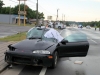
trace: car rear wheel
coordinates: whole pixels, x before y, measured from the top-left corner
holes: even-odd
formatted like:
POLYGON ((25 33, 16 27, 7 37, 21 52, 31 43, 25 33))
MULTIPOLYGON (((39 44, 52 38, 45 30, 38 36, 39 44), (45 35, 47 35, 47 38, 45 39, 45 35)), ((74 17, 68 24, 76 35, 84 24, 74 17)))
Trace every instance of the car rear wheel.
POLYGON ((58 26, 58 29, 61 29, 61 26, 58 26))
POLYGON ((53 59, 52 66, 49 68, 53 69, 57 66, 58 60, 58 52, 56 51, 53 56, 53 59))
POLYGON ((51 27, 50 24, 48 27, 52 28, 51 27))

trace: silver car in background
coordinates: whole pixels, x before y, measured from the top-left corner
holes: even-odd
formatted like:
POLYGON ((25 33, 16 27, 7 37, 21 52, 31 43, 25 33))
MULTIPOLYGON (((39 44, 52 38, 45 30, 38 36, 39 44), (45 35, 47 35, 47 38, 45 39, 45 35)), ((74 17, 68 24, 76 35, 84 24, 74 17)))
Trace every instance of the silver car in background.
POLYGON ((86 26, 87 29, 91 29, 91 26, 89 25, 86 26))

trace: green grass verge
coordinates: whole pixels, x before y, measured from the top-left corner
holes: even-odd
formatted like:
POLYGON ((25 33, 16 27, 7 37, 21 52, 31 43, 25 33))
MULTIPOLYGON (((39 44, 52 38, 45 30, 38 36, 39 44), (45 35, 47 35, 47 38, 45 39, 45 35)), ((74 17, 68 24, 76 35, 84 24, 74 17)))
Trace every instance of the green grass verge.
MULTIPOLYGON (((23 32, 13 35, 1 38, 0 37, 0 41, 4 42, 15 41, 20 41, 26 39, 26 32, 23 32)), ((55 29, 58 31, 60 29, 55 29)))
POLYGON ((26 39, 26 32, 23 32, 13 35, 2 38, 0 38, 0 41, 8 42, 11 41, 20 41, 26 39))
MULTIPOLYGON (((32 24, 31 25, 29 24, 25 24, 25 26, 35 27, 34 26, 36 25, 32 24)), ((20 24, 21 27, 22 26, 24 26, 24 24, 20 24)), ((19 26, 18 24, 12 24, 18 26, 19 26)))

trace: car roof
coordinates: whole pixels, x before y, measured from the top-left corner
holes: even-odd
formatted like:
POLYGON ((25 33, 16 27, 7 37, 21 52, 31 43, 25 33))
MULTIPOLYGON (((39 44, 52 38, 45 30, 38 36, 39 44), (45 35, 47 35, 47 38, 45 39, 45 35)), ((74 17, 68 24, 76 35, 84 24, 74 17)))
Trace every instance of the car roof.
POLYGON ((44 26, 39 26, 37 27, 32 27, 32 28, 28 30, 28 32, 35 28, 37 28, 39 30, 46 29, 44 30, 49 30, 51 29, 44 26))

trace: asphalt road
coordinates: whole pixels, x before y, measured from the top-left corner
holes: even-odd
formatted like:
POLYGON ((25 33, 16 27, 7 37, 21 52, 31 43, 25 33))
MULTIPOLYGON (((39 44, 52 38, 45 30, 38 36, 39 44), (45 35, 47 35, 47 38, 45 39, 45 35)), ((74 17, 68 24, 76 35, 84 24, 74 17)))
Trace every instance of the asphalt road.
POLYGON ((88 29, 82 28, 84 29, 72 28, 68 28, 62 31, 62 35, 65 34, 69 35, 68 34, 67 32, 71 32, 78 31, 83 33, 87 35, 89 43, 90 43, 90 47, 88 53, 89 54, 85 57, 76 57, 66 58, 60 59, 60 61, 58 63, 57 67, 55 69, 51 69, 44 67, 35 67, 31 66, 19 65, 15 66, 11 69, 8 68, 8 69, 4 71, 1 75, 13 75, 11 74, 16 75, 100 75, 100 33, 99 31, 95 31, 92 29, 88 29), (82 61, 84 62, 81 64, 75 64, 73 63, 77 60, 82 61))
POLYGON ((4 37, 10 35, 12 35, 20 32, 27 31, 32 27, 27 26, 23 27, 25 26, 20 26, 10 25, 4 24, 0 24, 0 37, 4 37))

